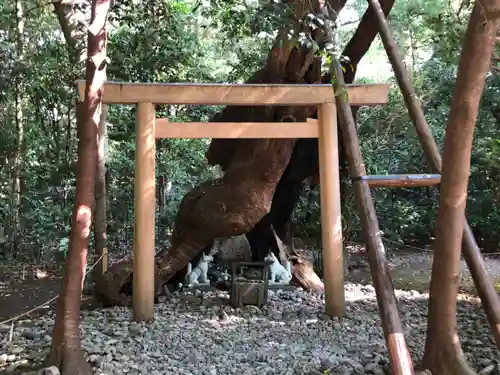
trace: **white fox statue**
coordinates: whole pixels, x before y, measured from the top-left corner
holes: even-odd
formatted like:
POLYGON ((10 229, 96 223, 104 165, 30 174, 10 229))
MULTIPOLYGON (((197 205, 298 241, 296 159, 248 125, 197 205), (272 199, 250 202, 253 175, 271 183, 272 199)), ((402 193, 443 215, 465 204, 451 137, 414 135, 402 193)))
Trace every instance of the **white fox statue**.
POLYGON ((208 274, 207 276, 209 262, 213 262, 213 257, 210 255, 203 254, 201 258, 196 267, 192 268, 192 264, 190 263, 188 264, 186 278, 185 283, 190 286, 197 284, 209 284, 208 274))
POLYGON ((280 263, 276 257, 273 252, 270 252, 268 256, 264 259, 273 262, 269 265, 270 277, 270 283, 289 284, 292 279, 291 264, 289 261, 286 261, 285 266, 280 263))

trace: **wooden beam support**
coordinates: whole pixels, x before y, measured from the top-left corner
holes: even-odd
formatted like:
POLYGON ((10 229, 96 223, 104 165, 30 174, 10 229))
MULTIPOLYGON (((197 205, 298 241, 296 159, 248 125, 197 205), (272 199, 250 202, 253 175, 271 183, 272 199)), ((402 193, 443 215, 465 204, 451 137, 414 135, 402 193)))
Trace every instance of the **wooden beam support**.
MULTIPOLYGON (((434 173, 441 173, 442 167, 442 161, 438 146, 433 136, 430 128, 425 118, 421 104, 417 97, 409 75, 400 56, 397 45, 392 35, 389 25, 378 1, 374 0, 369 0, 369 5, 374 11, 375 17, 379 27, 380 35, 405 101, 407 105, 410 117, 415 127, 418 138, 426 158, 434 173)), ((487 269, 479 247, 475 239, 471 228, 465 219, 462 243, 462 252, 469 268, 477 290, 482 302, 496 341, 497 347, 500 348, 500 299, 487 269)))
POLYGON ((372 188, 397 187, 421 187, 434 186, 439 184, 441 180, 441 175, 437 174, 405 174, 401 175, 373 175, 361 176, 360 179, 368 182, 368 185, 372 188))
MULTIPOLYGON (((280 84, 276 85, 262 84, 195 84, 173 83, 138 83, 106 82, 104 87, 103 104, 135 104, 141 102, 149 102, 157 104, 172 104, 223 105, 316 105, 327 102, 334 102, 335 99, 331 85, 325 84, 316 85, 294 84, 280 84)), ((389 84, 366 84, 364 85, 349 85, 347 89, 351 103, 356 106, 385 104, 388 102, 389 84)), ((84 101, 85 80, 77 80, 80 101, 84 101)))
POLYGON ((137 107, 136 122, 136 148, 135 203, 135 209, 133 276, 133 317, 136 322, 153 320, 154 312, 155 243, 155 123, 155 111, 153 103, 139 103, 137 107))
MULTIPOLYGON (((387 344, 389 356, 392 364, 392 374, 397 375, 414 375, 414 370, 410 354, 407 347, 403 328, 398 311, 398 304, 392 282, 376 213, 368 182, 359 177, 366 176, 365 166, 361 151, 355 123, 351 109, 351 104, 346 96, 338 95, 337 100, 337 107, 339 114, 343 144, 345 148, 350 174, 354 181, 353 186, 358 211, 369 262, 373 283, 375 288, 382 326, 387 344)), ((332 58, 334 83, 336 91, 341 91, 345 86, 343 73, 338 59, 332 58)))
POLYGON ((341 317, 345 315, 344 269, 341 217, 340 186, 338 146, 337 119, 335 103, 326 103, 318 106, 318 115, 320 128, 319 149, 321 216, 323 259, 325 294, 325 313, 330 316, 341 317))
POLYGON ((298 122, 294 123, 284 122, 218 122, 188 122, 184 123, 174 122, 169 122, 167 118, 156 119, 156 127, 155 134, 156 138, 240 138, 318 138, 318 121, 315 119, 307 119, 307 122, 298 122))

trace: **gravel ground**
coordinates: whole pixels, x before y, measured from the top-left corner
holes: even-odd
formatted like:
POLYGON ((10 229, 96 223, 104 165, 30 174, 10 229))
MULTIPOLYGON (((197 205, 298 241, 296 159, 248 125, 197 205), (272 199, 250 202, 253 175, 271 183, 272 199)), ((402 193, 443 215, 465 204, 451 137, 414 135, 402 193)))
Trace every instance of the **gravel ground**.
MULTIPOLYGON (((132 323, 130 310, 124 308, 102 309, 82 312, 82 345, 98 374, 201 374, 253 374, 257 375, 280 374, 386 374, 389 366, 373 287, 346 283, 347 317, 340 322, 329 319, 323 315, 324 303, 320 296, 304 292, 300 289, 270 291, 269 305, 261 310, 254 307, 232 309, 226 305, 228 296, 222 292, 204 294, 203 302, 193 296, 177 295, 169 301, 156 306, 156 320, 149 325, 132 323)), ((462 296, 458 308, 458 324, 464 350, 472 366, 481 374, 500 374, 500 358, 481 307, 475 298, 462 296)), ((12 341, 9 345, 5 343, 10 327, 0 326, 0 371, 12 371, 20 365, 40 362, 46 355, 49 347, 53 317, 50 313, 41 319, 18 321, 14 328, 12 341)), ((421 358, 426 330, 427 295, 412 291, 397 291, 407 340, 414 362, 421 358)))
MULTIPOLYGON (((388 264, 395 289, 410 290, 416 290, 420 292, 428 292, 433 260, 432 251, 431 247, 423 248, 409 247, 409 250, 403 247, 393 254, 388 257, 388 264)), ((350 253, 350 265, 354 268, 346 278, 349 281, 362 284, 371 283, 371 276, 364 247, 357 244, 346 246, 350 253)), ((497 291, 500 292, 500 258, 497 256, 487 255, 483 255, 486 268, 489 275, 497 291)), ((462 258, 460 262, 460 288, 461 292, 471 294, 477 295, 473 280, 465 260, 462 258)))

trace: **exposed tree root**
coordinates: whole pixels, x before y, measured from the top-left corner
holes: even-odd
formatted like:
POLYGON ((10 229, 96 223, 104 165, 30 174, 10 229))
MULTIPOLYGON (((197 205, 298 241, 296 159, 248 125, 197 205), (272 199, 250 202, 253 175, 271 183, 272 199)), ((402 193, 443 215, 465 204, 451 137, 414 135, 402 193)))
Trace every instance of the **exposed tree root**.
POLYGON ((88 375, 92 374, 91 366, 85 360, 80 341, 79 317, 80 309, 80 293, 75 294, 66 292, 63 285, 63 290, 57 302, 56 308, 57 312, 55 325, 53 330, 51 350, 46 360, 46 366, 56 366, 60 371, 61 375, 88 375))
POLYGON ((61 375, 89 375, 93 373, 91 367, 84 358, 82 350, 79 343, 80 339, 77 337, 78 344, 73 343, 71 346, 69 343, 62 343, 60 348, 56 350, 53 350, 47 360, 47 366, 56 366, 59 370, 61 375))
POLYGON ((460 347, 458 336, 454 337, 455 338, 450 337, 446 339, 436 340, 432 347, 427 350, 422 363, 422 367, 429 371, 433 375, 478 375, 468 364, 460 347), (455 346, 453 343, 455 340, 455 346))

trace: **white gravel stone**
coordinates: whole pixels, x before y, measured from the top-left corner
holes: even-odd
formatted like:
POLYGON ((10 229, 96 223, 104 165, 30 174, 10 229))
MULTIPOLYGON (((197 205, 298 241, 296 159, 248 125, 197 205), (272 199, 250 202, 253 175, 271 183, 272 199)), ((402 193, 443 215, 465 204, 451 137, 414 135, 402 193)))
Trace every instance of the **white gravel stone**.
MULTIPOLYGON (((193 296, 175 295, 168 302, 155 306, 155 320, 149 324, 131 322, 131 311, 126 308, 102 309, 82 312, 82 346, 97 374, 177 374, 181 375, 272 374, 320 374, 327 370, 332 374, 388 374, 389 363, 373 287, 346 283, 346 317, 340 320, 325 317, 323 296, 305 292, 301 289, 269 291, 269 304, 261 310, 251 306, 240 309, 229 308, 227 293, 205 293, 202 306, 193 296)), ((468 301, 459 301, 458 310, 459 328, 464 350, 472 366, 482 374, 500 374, 499 366, 500 360, 481 307, 468 301)), ((53 314, 18 325, 15 329, 15 342, 8 345, 0 338, 0 371, 22 360, 35 364, 43 360, 50 346, 49 338, 54 324, 53 314)), ((426 332, 427 296, 414 291, 397 291, 407 342, 415 363, 421 358, 426 332)))

